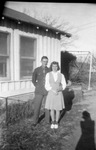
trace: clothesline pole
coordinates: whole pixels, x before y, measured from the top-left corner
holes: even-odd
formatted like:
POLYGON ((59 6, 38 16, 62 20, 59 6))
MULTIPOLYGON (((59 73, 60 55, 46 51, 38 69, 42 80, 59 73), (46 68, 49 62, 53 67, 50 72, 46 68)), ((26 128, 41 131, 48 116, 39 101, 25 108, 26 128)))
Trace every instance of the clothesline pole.
POLYGON ((89 77, 88 90, 92 89, 91 88, 91 78, 92 66, 92 53, 90 51, 90 66, 89 73, 89 77))

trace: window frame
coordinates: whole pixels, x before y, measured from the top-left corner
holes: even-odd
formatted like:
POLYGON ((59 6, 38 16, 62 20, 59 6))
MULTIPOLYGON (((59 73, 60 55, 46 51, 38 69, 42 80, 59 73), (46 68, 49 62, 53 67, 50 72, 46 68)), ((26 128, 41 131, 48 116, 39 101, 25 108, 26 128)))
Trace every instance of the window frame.
POLYGON ((38 36, 33 33, 28 33, 21 31, 19 31, 18 29, 17 34, 19 38, 18 47, 19 45, 19 80, 25 80, 33 78, 31 77, 33 76, 28 76, 20 77, 20 58, 21 60, 20 55, 20 40, 21 36, 22 36, 34 39, 34 57, 29 57, 31 58, 27 57, 21 57, 25 59, 27 58, 30 59, 34 61, 33 66, 33 71, 36 66, 36 59, 37 51, 38 43, 37 45, 38 40, 38 36))
POLYGON ((12 78, 12 64, 13 66, 12 61, 12 53, 11 55, 12 49, 12 29, 9 29, 5 27, 0 27, 0 32, 7 34, 8 34, 7 42, 8 44, 7 54, 6 55, 4 54, 0 54, 1 57, 5 57, 8 58, 7 61, 7 68, 6 66, 7 70, 6 72, 8 72, 6 74, 8 75, 5 77, 0 77, 0 82, 5 81, 10 81, 12 78))

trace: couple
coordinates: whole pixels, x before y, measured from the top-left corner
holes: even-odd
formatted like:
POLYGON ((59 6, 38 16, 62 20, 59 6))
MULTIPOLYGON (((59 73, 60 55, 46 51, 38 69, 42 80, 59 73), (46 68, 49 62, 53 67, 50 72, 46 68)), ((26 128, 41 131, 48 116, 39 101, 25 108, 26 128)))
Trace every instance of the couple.
POLYGON ((42 103, 43 97, 45 100, 45 118, 47 122, 48 123, 49 123, 49 119, 48 115, 50 111, 51 121, 52 119, 51 126, 52 130, 53 128, 57 129, 58 127, 58 122, 60 114, 60 110, 64 109, 65 108, 63 95, 62 92, 66 87, 66 83, 64 75, 59 72, 59 66, 58 62, 53 61, 51 64, 50 68, 47 67, 48 59, 46 56, 43 56, 41 59, 41 61, 42 65, 34 70, 32 78, 32 81, 35 87, 35 91, 34 108, 34 122, 33 126, 36 126, 38 122, 40 110, 42 103))

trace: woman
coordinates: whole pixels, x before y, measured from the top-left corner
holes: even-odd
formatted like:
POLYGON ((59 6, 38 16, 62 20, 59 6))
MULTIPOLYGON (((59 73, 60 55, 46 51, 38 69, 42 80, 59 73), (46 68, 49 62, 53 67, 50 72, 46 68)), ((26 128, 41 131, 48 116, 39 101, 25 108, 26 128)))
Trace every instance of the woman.
POLYGON ((64 109, 65 107, 64 100, 62 92, 62 89, 63 91, 66 87, 66 83, 64 75, 59 72, 60 69, 59 66, 58 62, 54 61, 51 63, 50 70, 51 68, 51 72, 47 73, 45 79, 45 88, 48 92, 47 98, 46 99, 45 108, 51 111, 50 112, 50 113, 52 121, 51 127, 53 130, 53 128, 57 129, 58 127, 58 122, 60 114, 60 110, 64 109))

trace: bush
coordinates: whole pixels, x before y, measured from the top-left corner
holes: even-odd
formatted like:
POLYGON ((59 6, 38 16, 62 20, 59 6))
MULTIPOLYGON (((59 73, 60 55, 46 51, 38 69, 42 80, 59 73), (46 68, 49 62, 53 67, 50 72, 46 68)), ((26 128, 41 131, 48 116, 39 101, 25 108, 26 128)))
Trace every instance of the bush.
POLYGON ((33 109, 34 105, 32 100, 28 100, 27 102, 22 102, 21 104, 21 101, 17 103, 15 103, 8 105, 8 112, 7 121, 8 125, 9 123, 13 124, 16 123, 16 122, 21 120, 22 119, 27 118, 33 116, 33 109))

